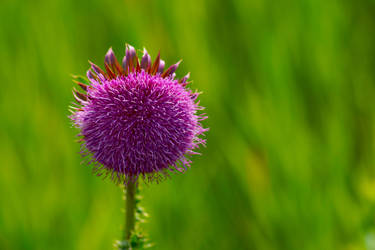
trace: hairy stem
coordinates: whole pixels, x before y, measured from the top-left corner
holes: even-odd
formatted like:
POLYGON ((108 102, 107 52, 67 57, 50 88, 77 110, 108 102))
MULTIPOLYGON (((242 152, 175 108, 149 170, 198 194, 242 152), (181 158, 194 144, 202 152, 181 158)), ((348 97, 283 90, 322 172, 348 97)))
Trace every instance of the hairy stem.
POLYGON ((136 187, 137 184, 136 181, 129 181, 126 187, 126 198, 125 202, 126 210, 126 216, 124 236, 124 240, 125 240, 129 241, 132 233, 134 231, 135 223, 135 209, 136 203, 135 199, 136 187))

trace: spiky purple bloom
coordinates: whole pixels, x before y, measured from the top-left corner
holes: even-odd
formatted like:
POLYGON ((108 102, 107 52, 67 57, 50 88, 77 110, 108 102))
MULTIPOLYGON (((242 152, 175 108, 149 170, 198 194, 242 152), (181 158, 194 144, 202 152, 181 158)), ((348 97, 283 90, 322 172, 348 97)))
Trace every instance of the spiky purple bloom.
POLYGON ((99 175, 110 175, 115 182, 125 182, 142 176, 149 181, 158 180, 162 177, 168 175, 168 170, 177 170, 181 172, 192 163, 186 156, 196 154, 193 150, 205 144, 205 140, 198 137, 206 131, 199 122, 207 117, 196 112, 203 109, 196 100, 199 94, 187 88, 189 74, 179 80, 175 78, 175 72, 180 62, 175 64, 164 70, 165 63, 160 58, 160 53, 152 64, 150 54, 145 50, 140 61, 137 56, 135 49, 128 44, 121 66, 110 48, 105 57, 105 72, 93 63, 87 73, 89 81, 86 85, 82 80, 76 83, 85 91, 81 93, 74 89, 73 94, 79 105, 72 107, 71 119, 80 130, 82 146, 81 154, 89 157, 94 165, 94 171, 99 175))

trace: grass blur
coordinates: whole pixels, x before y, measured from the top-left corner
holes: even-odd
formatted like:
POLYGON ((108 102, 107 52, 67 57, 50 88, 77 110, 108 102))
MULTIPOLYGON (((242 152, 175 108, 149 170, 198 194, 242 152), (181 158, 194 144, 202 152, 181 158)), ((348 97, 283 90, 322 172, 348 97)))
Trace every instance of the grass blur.
POLYGON ((200 151, 202 156, 193 157, 193 166, 186 174, 173 176, 170 180, 144 188, 144 205, 151 216, 144 228, 156 245, 153 249, 203 249, 315 250, 320 249, 342 249, 346 250, 375 249, 375 1, 324 0, 287 1, 247 0, 222 1, 206 0, 173 1, 161 0, 96 0, 90 1, 62 0, 2 0, 0 4, 0 156, 1 162, 0 185, 0 250, 32 249, 110 249, 114 241, 120 238, 123 221, 121 190, 110 182, 91 175, 90 167, 80 165, 79 146, 74 140, 77 130, 71 128, 68 107, 73 100, 71 74, 85 74, 89 59, 100 65, 108 48, 112 45, 117 56, 123 55, 125 41, 140 49, 145 46, 154 58, 159 49, 168 65, 184 58, 178 73, 181 77, 189 70, 194 81, 191 87, 205 92, 200 99, 210 118, 203 123, 211 129, 207 134, 208 146, 200 151))

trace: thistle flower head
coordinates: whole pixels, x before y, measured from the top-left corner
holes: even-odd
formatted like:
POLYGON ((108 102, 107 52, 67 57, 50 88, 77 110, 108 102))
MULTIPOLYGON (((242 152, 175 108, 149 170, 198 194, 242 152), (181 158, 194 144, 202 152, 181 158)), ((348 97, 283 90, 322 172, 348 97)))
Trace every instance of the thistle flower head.
POLYGON ((94 165, 93 171, 99 175, 110 176, 113 181, 125 183, 141 176, 148 181, 159 180, 163 177, 168 175, 169 170, 182 172, 192 163, 187 157, 195 153, 200 144, 205 144, 205 140, 199 137, 207 130, 199 122, 207 117, 203 114, 198 114, 198 111, 203 109, 197 100, 199 93, 194 92, 187 88, 189 74, 180 79, 175 79, 175 72, 179 66, 179 62, 165 69, 165 63, 160 58, 160 52, 153 63, 151 57, 145 49, 141 58, 137 57, 136 49, 127 44, 124 58, 120 64, 110 48, 105 56, 104 70, 90 62, 91 67, 87 72, 87 77, 89 81, 85 82, 82 78, 77 78, 76 82, 82 90, 81 92, 74 88, 73 94, 77 103, 71 107, 72 114, 70 117, 75 125, 80 130, 81 154, 88 157, 90 163, 94 165))

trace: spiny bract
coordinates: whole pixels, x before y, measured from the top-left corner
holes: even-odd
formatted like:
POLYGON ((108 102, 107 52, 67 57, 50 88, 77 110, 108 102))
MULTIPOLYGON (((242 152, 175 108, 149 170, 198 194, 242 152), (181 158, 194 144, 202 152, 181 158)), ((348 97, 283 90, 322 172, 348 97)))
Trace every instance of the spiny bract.
POLYGON ((76 77, 76 82, 82 89, 84 93, 79 92, 73 88, 73 95, 78 103, 71 107, 71 118, 75 126, 80 128, 81 154, 88 157, 90 163, 94 165, 93 171, 99 175, 109 176, 116 182, 125 183, 130 180, 134 180, 141 176, 148 181, 159 180, 163 177, 168 175, 168 170, 184 171, 191 162, 187 159, 188 155, 196 154, 193 150, 198 148, 199 144, 205 144, 205 140, 198 137, 206 131, 199 122, 207 117, 196 112, 203 109, 197 101, 198 93, 187 88, 189 74, 180 79, 175 79, 175 72, 180 62, 175 64, 164 70, 165 63, 160 58, 160 52, 153 63, 145 48, 140 62, 133 46, 126 45, 126 52, 121 66, 110 47, 105 57, 105 71, 90 62, 91 67, 87 72, 88 82, 81 77, 76 77))

